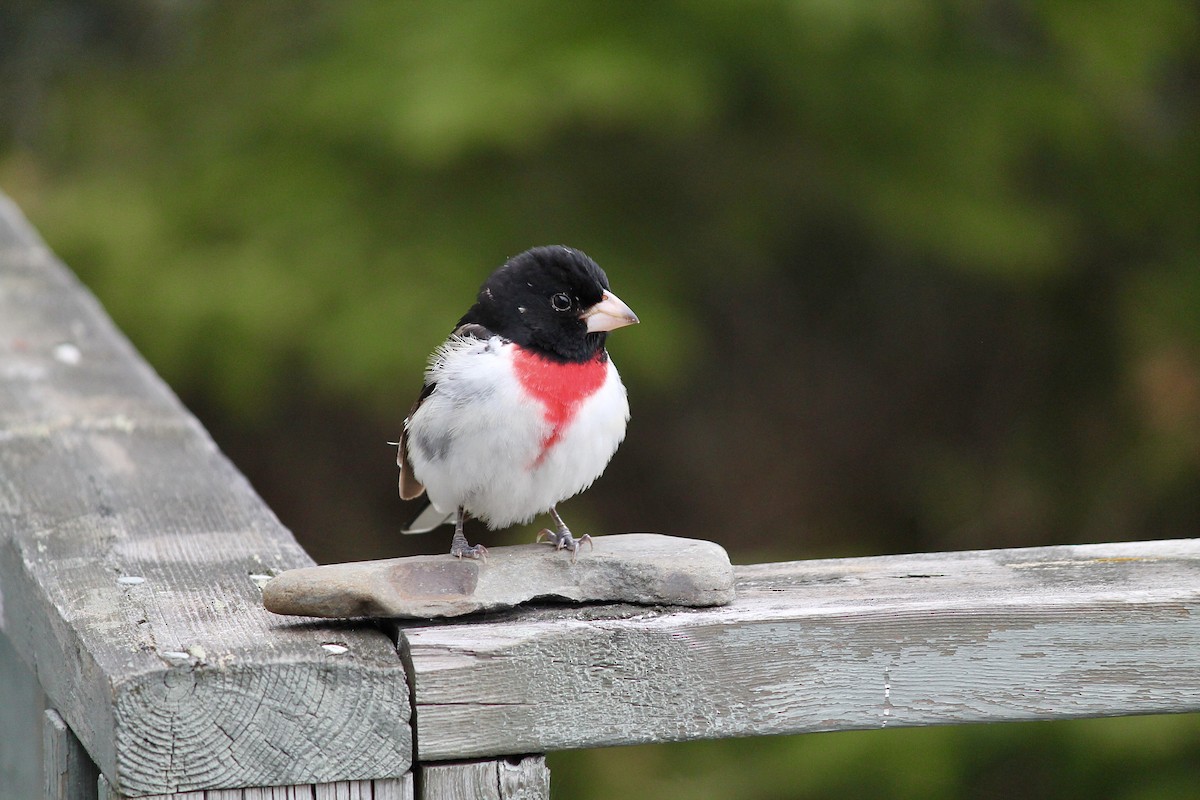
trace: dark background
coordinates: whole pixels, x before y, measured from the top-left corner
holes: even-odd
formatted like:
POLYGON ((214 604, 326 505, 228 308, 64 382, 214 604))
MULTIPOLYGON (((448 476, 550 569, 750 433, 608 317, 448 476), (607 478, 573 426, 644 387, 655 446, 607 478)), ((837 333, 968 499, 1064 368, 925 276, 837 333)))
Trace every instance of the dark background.
MULTIPOLYGON (((626 3, 480 2, 464 4, 15 0, 0 7, 0 182, 319 561, 444 551, 450 535, 397 536, 410 511, 398 501, 392 449, 427 356, 466 308, 483 277, 508 256, 535 244, 568 243, 594 256, 644 322, 609 339, 634 409, 627 440, 601 480, 562 509, 577 532, 655 531, 718 540, 740 561, 1197 536, 1200 520, 1200 11, 1189 2, 752 2, 626 3)), ((1178 717, 877 732, 592 751, 554 756, 556 797, 1185 798, 1200 787, 1200 720, 1178 717)), ((490 545, 530 540, 535 528, 470 535, 490 545)))

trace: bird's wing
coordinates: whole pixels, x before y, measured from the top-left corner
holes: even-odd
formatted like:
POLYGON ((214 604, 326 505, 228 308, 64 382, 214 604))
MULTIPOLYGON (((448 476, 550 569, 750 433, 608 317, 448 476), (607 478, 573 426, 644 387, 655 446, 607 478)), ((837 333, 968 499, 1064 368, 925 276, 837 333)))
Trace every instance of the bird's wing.
MULTIPOLYGON (((398 448, 397 463, 400 468, 399 485, 399 493, 402 499, 409 500, 420 497, 426 489, 415 477, 408 453, 408 424, 421 405, 436 389, 437 381, 431 381, 423 385, 421 392, 406 416, 398 448)), ((465 323, 458 326, 450 336, 464 338, 469 337, 486 341, 491 338, 492 332, 482 325, 475 323, 465 323)))
POLYGON ((402 499, 409 500, 419 497, 424 493, 424 486, 415 478, 408 453, 408 423, 426 398, 430 396, 436 388, 436 381, 424 385, 417 399, 414 403, 405 419, 398 448, 397 463, 400 468, 399 483, 399 493, 402 499))
POLYGON ((474 338, 483 341, 487 341, 492 338, 495 334, 483 325, 478 323, 464 322, 460 322, 459 326, 452 332, 452 337, 468 338, 474 338))

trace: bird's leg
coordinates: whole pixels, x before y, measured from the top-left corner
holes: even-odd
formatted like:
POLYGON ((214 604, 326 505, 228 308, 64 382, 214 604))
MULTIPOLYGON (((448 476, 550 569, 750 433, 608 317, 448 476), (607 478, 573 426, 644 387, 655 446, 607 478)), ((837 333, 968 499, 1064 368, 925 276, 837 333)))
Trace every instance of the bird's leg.
POLYGON ((450 551, 451 555, 460 558, 464 557, 481 559, 486 561, 487 550, 483 545, 479 544, 472 546, 468 544, 464 532, 464 527, 467 515, 463 508, 459 507, 456 512, 455 519, 455 530, 450 551))
POLYGON ((553 505, 549 510, 556 527, 556 532, 545 529, 539 532, 536 541, 540 542, 544 539, 555 546, 555 550, 568 549, 572 552, 572 563, 575 559, 580 545, 586 542, 593 549, 592 539, 587 533, 578 539, 574 538, 571 532, 553 505))

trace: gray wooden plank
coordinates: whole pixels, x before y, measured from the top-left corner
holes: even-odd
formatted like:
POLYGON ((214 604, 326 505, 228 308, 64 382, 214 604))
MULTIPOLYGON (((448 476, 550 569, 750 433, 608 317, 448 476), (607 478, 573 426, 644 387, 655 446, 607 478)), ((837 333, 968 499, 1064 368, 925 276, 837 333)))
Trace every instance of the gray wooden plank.
POLYGON ((48 800, 93 800, 96 795, 96 784, 99 773, 95 765, 60 715, 54 709, 47 709, 44 713, 43 754, 44 784, 44 797, 48 800))
POLYGON ((421 789, 420 800, 547 800, 550 796, 550 774, 543 755, 528 756, 464 762, 428 763, 419 765, 421 789))
POLYGON ((263 610, 255 577, 313 563, 202 429, 114 327, 91 295, 53 257, 8 201, 0 195, 0 475, 0 604, 3 630, 117 793, 136 795, 398 777, 411 765, 408 693, 401 666, 389 637, 370 627, 310 623, 276 617, 263 610), (337 655, 321 647, 330 642, 349 648, 337 655))
POLYGON ((97 794, 98 800, 124 800, 119 793, 114 790, 102 772, 98 777, 97 786, 97 794))
POLYGON ((550 772, 543 755, 528 755, 520 758, 507 758, 496 761, 499 795, 504 800, 550 800, 550 772))
POLYGON ((658 741, 966 722, 1068 718, 1200 710, 1200 539, 818 561, 739 567, 738 599, 728 607, 702 610, 617 608, 531 609, 471 623, 401 628, 414 674, 419 757, 422 761, 658 741))
POLYGON ((314 787, 314 800, 359 800, 360 794, 357 790, 351 791, 351 787, 347 783, 339 782, 314 787))
MULTIPOLYGON (((241 800, 293 800, 288 794, 287 789, 295 787, 251 787, 242 790, 240 797, 241 800)), ((311 790, 309 796, 304 799, 311 800, 311 790)))
MULTIPOLYGON (((368 781, 348 781, 312 786, 312 800, 413 800, 413 780, 412 773, 397 778, 379 779, 368 781)), ((305 800, 311 795, 305 795, 305 800)))
POLYGON ((414 800, 414 782, 413 775, 411 772, 399 778, 373 780, 373 800, 414 800))
POLYGON ((38 795, 42 790, 43 781, 42 734, 44 698, 36 678, 20 658, 6 636, 0 633, 0 735, 0 800, 27 800, 38 795))
POLYGON ((252 787, 242 790, 241 800, 312 800, 314 792, 312 785, 298 786, 252 787))

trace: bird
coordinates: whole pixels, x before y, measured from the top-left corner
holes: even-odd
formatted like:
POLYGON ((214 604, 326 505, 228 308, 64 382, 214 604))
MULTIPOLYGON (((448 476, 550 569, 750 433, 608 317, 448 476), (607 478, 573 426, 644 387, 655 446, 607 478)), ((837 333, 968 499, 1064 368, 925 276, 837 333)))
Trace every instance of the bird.
POLYGON ((404 421, 397 452, 400 497, 407 500, 423 497, 425 504, 402 532, 423 533, 453 521, 452 556, 487 560, 487 547, 468 544, 463 528, 468 516, 480 519, 492 530, 526 522, 548 512, 554 527, 542 529, 536 539, 570 551, 573 563, 583 542, 591 545, 590 534, 576 538, 557 511, 558 504, 588 488, 603 472, 625 436, 630 415, 627 391, 605 347, 608 332, 640 322, 635 312, 611 291, 607 275, 594 260, 578 249, 557 245, 532 248, 508 259, 483 282, 472 305, 443 344, 430 356, 421 391, 404 421))

